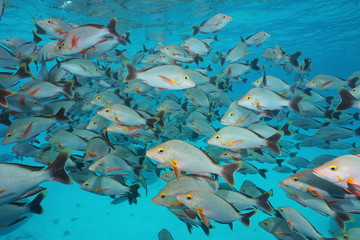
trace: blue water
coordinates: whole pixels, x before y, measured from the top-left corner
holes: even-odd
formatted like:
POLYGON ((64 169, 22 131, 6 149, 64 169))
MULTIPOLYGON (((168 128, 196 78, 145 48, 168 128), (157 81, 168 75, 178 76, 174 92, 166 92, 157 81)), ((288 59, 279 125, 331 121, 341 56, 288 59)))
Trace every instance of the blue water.
MULTIPOLYGON (((328 74, 346 78, 354 72, 359 70, 360 54, 360 1, 353 0, 343 1, 338 0, 328 1, 315 0, 309 1, 276 0, 242 1, 213 1, 209 0, 181 1, 110 1, 52 1, 42 0, 30 2, 23 0, 6 1, 6 7, 0 25, 0 39, 18 36, 31 41, 35 21, 51 18, 57 18, 80 25, 90 23, 107 24, 112 17, 119 18, 117 29, 120 34, 130 30, 132 44, 119 49, 127 49, 131 57, 145 45, 153 48, 157 43, 146 38, 154 32, 165 32, 166 38, 165 44, 182 44, 182 35, 192 35, 192 25, 198 25, 203 21, 218 13, 224 13, 233 17, 232 21, 217 34, 220 41, 212 45, 212 53, 200 67, 206 67, 212 55, 216 51, 229 49, 239 42, 241 36, 245 37, 259 31, 266 31, 272 35, 262 46, 248 48, 253 53, 246 55, 246 59, 252 59, 260 55, 268 47, 273 47, 277 43, 287 52, 303 51, 301 58, 309 56, 312 60, 312 70, 308 79, 320 74, 328 74)), ((12 240, 19 239, 41 240, 55 239, 85 239, 89 240, 106 239, 110 240, 123 239, 157 239, 157 233, 163 228, 167 228, 176 240, 183 239, 230 239, 254 240, 261 239, 275 239, 256 224, 269 217, 260 211, 251 220, 251 227, 247 228, 239 222, 234 222, 234 228, 231 232, 228 226, 215 223, 215 229, 211 229, 210 236, 206 236, 200 228, 194 228, 192 234, 188 233, 186 226, 165 208, 153 204, 151 200, 165 184, 161 179, 149 186, 148 196, 142 188, 137 204, 129 205, 125 203, 117 205, 110 205, 111 199, 80 190, 76 183, 70 186, 49 182, 42 184, 49 191, 42 204, 45 211, 43 215, 34 215, 26 221, 11 228, 8 234, 0 235, 0 239, 12 240)), ((293 206, 309 219, 322 234, 329 237, 327 231, 335 227, 331 219, 299 205, 286 197, 283 191, 276 184, 291 174, 278 173, 271 170, 275 165, 252 163, 258 167, 270 169, 266 180, 256 175, 236 175, 236 188, 240 187, 243 181, 249 179, 262 188, 268 190, 272 189, 274 193, 270 200, 275 207, 284 206, 293 206)), ((310 160, 321 154, 346 155, 348 150, 326 150, 318 148, 293 149, 297 155, 310 160)), ((260 77, 261 73, 252 72, 246 76, 249 80, 247 84, 236 84, 229 96, 234 100, 242 95, 253 86, 249 83, 260 77)), ((266 64, 268 74, 280 77, 292 84, 294 76, 285 74, 280 67, 272 66, 261 56, 261 64, 266 64)), ((10 153, 12 145, 1 145, 1 153, 10 153)), ((351 143, 355 142, 359 145, 359 138, 355 136, 344 141, 351 143)), ((354 129, 360 125, 356 119, 353 124, 346 127, 354 129)), ((214 74, 218 73, 222 68, 214 63, 214 74)), ((32 165, 36 164, 29 158, 23 162, 32 165)), ((324 94, 337 96, 337 91, 331 91, 324 94)), ((198 147, 206 147, 206 143, 198 141, 198 147)), ((49 41, 47 37, 39 46, 49 41)), ((214 122, 215 127, 221 126, 218 122, 214 122)), ((32 64, 32 73, 37 71, 32 64)), ((42 135, 38 140, 45 142, 42 135)), ((12 88, 18 91, 19 85, 12 88)), ((315 131, 306 131, 309 135, 315 131)), ((288 141, 292 137, 283 137, 288 141)))

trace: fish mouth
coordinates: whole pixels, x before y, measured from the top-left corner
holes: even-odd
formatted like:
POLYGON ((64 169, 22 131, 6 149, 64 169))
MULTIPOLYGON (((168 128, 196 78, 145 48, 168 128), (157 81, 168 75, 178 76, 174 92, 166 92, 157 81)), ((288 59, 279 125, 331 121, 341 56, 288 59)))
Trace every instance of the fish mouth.
POLYGON ((229 125, 227 121, 224 120, 220 120, 220 123, 224 125, 229 125))
POLYGON ((313 169, 313 173, 318 176, 321 177, 323 177, 323 174, 317 169, 313 169))

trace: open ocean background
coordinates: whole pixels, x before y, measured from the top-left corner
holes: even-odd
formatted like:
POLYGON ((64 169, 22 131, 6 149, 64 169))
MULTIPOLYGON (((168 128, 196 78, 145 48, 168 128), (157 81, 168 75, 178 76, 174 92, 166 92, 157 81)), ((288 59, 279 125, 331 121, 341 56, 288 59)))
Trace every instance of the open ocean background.
MULTIPOLYGON (((35 21, 51 18, 58 18, 81 25, 89 23, 107 24, 112 17, 118 18, 118 33, 130 31, 132 44, 119 49, 127 48, 130 56, 141 50, 144 43, 147 47, 154 47, 157 43, 146 38, 153 32, 161 31, 166 33, 166 40, 164 44, 181 44, 183 40, 180 36, 192 34, 192 26, 197 25, 218 13, 223 13, 233 17, 232 21, 217 34, 219 41, 212 44, 213 51, 229 49, 238 43, 241 36, 246 37, 258 31, 266 31, 272 35, 261 47, 251 47, 252 54, 245 55, 248 60, 259 56, 268 47, 273 47, 277 42, 287 52, 303 51, 300 59, 309 56, 312 60, 312 70, 309 79, 319 74, 328 74, 346 78, 354 72, 360 70, 360 0, 334 0, 330 1, 316 0, 293 1, 289 0, 250 1, 202 0, 187 1, 125 0, 118 1, 112 0, 65 1, 55 0, 12 0, 6 1, 6 8, 0 24, 0 39, 18 36, 31 41, 35 21)), ((201 240, 234 239, 253 240, 274 238, 258 226, 258 222, 270 217, 260 211, 251 218, 251 227, 247 228, 239 222, 235 222, 233 232, 228 226, 215 223, 215 229, 210 230, 210 236, 206 236, 200 228, 193 229, 193 233, 189 234, 185 225, 163 207, 153 204, 151 200, 165 184, 161 179, 149 186, 148 196, 142 188, 137 204, 129 205, 125 203, 112 206, 110 198, 93 194, 79 189, 78 184, 74 183, 70 186, 52 182, 47 182, 41 185, 47 188, 48 193, 42 204, 45 211, 43 215, 33 215, 27 220, 0 233, 0 239, 9 240, 56 240, 60 239, 83 240, 157 239, 158 232, 163 228, 169 229, 175 240, 194 239, 201 240)), ((286 197, 284 192, 276 185, 291 174, 276 173, 270 169, 276 165, 253 163, 256 167, 269 169, 266 180, 257 175, 246 175, 236 174, 236 188, 239 188, 244 180, 249 179, 265 190, 273 189, 274 193, 270 200, 274 207, 285 206, 293 206, 309 219, 320 232, 329 238, 327 231, 334 226, 333 220, 301 206, 286 197)), ((315 148, 294 148, 290 151, 298 151, 297 155, 310 160, 321 154, 346 155, 348 150, 334 150, 315 148)), ((249 89, 253 87, 250 83, 260 77, 263 73, 252 72, 246 76, 249 80, 247 84, 236 84, 230 96, 233 100, 243 95, 249 89)), ((283 78, 292 84, 294 75, 287 75, 278 67, 273 67, 261 56, 261 62, 267 65, 267 74, 283 78)), ((1 153, 10 153, 12 145, 0 145, 1 153)), ((343 140, 360 146, 359 136, 343 140)), ((211 75, 220 72, 220 65, 213 65, 214 71, 211 75)), ((22 163, 35 165, 32 159, 28 158, 22 163)), ((360 126, 356 120, 349 128, 355 129, 360 126)), ((206 147, 206 143, 198 140, 197 147, 206 147)), ((337 96, 337 91, 331 91, 324 94, 337 96)), ((0 126, 1 132, 7 128, 0 126)), ((291 141, 291 136, 283 139, 291 141)), ((315 131, 306 131, 311 135, 315 131)), ((206 67, 206 62, 199 66, 206 67)), ((290 127, 292 131, 297 127, 290 127)), ((218 121, 215 126, 220 126, 218 121)))

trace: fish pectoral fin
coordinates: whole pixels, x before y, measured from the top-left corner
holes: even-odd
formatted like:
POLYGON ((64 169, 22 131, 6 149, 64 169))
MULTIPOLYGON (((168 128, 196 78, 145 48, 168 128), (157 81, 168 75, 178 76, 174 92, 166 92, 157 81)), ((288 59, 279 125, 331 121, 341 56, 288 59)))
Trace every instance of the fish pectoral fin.
POLYGON ((201 207, 199 208, 196 209, 196 210, 198 213, 203 223, 204 223, 209 229, 211 225, 210 222, 206 216, 204 215, 203 210, 201 207))
POLYGON ((288 225, 288 226, 292 232, 293 230, 294 232, 293 228, 292 223, 291 225, 291 220, 287 219, 286 221, 288 225))
POLYGON ((89 70, 81 64, 78 65, 86 72, 89 72, 89 70))
POLYGON ((163 75, 158 75, 163 81, 171 85, 179 84, 174 80, 169 78, 163 75))
POLYGON ((195 212, 189 209, 183 209, 183 211, 188 217, 192 219, 196 219, 197 216, 195 212))
POLYGON ((32 128, 33 124, 33 122, 31 122, 27 127, 23 133, 22 132, 22 137, 24 137, 28 136, 28 135, 32 128))
POLYGON ((97 192, 101 192, 106 191, 111 189, 109 188, 98 188, 100 189, 95 189, 92 191, 97 192))
POLYGON ((171 163, 172 168, 174 172, 176 178, 178 181, 180 174, 180 172, 177 166, 178 164, 177 160, 173 160, 171 163))
POLYGON ((314 195, 316 196, 314 197, 318 197, 324 199, 325 200, 327 199, 318 192, 310 187, 307 187, 306 190, 307 191, 314 195))
POLYGON ((168 202, 167 203, 172 207, 181 206, 184 204, 182 202, 178 201, 174 203, 168 202))

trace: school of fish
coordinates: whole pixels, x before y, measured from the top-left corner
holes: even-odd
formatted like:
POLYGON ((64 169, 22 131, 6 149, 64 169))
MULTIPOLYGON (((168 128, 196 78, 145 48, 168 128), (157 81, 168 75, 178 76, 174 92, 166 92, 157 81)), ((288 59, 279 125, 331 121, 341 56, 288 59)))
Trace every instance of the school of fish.
MULTIPOLYGON (((264 220, 258 225, 277 239, 359 239, 359 228, 347 228, 346 223, 352 221, 360 211, 360 148, 346 139, 360 135, 359 119, 360 99, 360 70, 345 78, 324 74, 311 78, 311 57, 302 58, 302 51, 286 52, 277 44, 272 48, 265 48, 262 55, 249 59, 251 49, 258 48, 272 35, 263 31, 241 37, 232 46, 224 45, 224 49, 212 50, 212 43, 223 40, 219 33, 224 27, 231 28, 232 17, 220 12, 195 27, 182 42, 168 44, 160 43, 154 47, 142 46, 132 57, 126 47, 131 44, 130 32, 120 33, 116 30, 117 19, 113 18, 105 25, 91 23, 82 25, 57 19, 41 19, 35 22, 32 41, 15 36, 1 40, 0 53, 0 103, 1 107, 0 122, 3 127, 1 144, 12 146, 12 153, 2 153, 0 160, 0 229, 16 225, 33 213, 40 214, 44 211, 40 205, 46 195, 45 189, 39 185, 47 181, 56 181, 63 184, 77 183, 82 190, 111 198, 111 204, 136 204, 140 196, 148 191, 156 181, 163 181, 163 187, 152 199, 153 203, 167 209, 185 224, 190 234, 194 227, 200 227, 207 236, 216 224, 228 224, 232 230, 235 221, 239 221, 247 227, 254 227, 251 218, 254 214, 263 214, 264 220), (273 165, 272 171, 284 174, 279 180, 279 186, 289 198, 323 215, 331 217, 339 228, 330 236, 320 232, 296 208, 270 203, 273 191, 260 189, 261 185, 245 180, 239 188, 239 175, 258 174, 265 179, 269 169, 259 167, 264 163, 273 165), (344 156, 320 155, 311 161, 297 155, 298 150, 308 147, 344 150, 344 156), (278 68, 289 74, 287 80, 265 73, 271 67, 278 68), (245 75, 251 71, 263 75, 248 84, 245 75), (252 84, 252 88, 242 95, 237 89, 252 84), (34 165, 20 164, 24 158, 34 159, 34 165)), ((164 228, 159 234, 159 239, 174 239, 164 228)))

